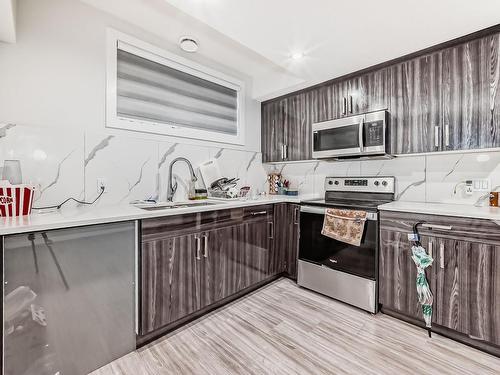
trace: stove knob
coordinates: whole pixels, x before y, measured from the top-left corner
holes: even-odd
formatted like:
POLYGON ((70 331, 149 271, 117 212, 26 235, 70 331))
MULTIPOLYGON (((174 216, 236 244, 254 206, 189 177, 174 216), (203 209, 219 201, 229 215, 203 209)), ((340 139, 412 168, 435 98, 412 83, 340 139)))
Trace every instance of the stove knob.
POLYGON ((379 186, 379 184, 380 184, 378 180, 377 179, 374 183, 375 186, 379 186))
POLYGON ((337 179, 335 182, 335 185, 339 185, 339 181, 337 179))
POLYGON ((332 179, 331 181, 330 179, 328 182, 329 185, 332 185, 333 183, 332 179))
POLYGON ((388 182, 384 180, 383 182, 382 180, 382 184, 384 187, 388 185, 388 182))

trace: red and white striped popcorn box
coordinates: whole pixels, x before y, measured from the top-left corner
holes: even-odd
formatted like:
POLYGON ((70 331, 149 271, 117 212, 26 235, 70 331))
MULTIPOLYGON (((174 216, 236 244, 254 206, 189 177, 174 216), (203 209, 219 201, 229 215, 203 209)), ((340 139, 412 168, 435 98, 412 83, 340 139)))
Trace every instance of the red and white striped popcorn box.
POLYGON ((23 185, 0 185, 0 217, 12 217, 30 215, 35 189, 32 185, 23 185))

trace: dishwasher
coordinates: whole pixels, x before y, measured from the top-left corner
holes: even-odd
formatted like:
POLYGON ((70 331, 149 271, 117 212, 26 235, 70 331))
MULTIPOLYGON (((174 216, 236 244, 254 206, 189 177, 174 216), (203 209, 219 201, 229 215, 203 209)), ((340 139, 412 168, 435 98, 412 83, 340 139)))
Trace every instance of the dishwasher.
POLYGON ((137 223, 133 221, 5 236, 3 240, 3 266, 4 270, 3 291, 4 310, 3 315, 3 367, 5 375, 71 375, 86 374, 135 349, 136 338, 135 305, 136 292, 135 285, 137 244, 136 239, 137 223))

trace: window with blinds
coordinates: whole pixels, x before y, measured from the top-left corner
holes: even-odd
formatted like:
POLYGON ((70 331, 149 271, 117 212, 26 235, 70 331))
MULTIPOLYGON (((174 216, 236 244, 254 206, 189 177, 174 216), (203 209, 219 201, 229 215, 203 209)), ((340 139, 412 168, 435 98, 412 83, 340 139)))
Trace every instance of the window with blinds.
POLYGON ((241 123, 242 97, 242 83, 183 58, 138 41, 123 41, 123 37, 111 39, 109 48, 114 49, 108 55, 108 71, 107 126, 123 128, 131 130, 149 132, 214 141, 243 144, 243 135, 241 123))

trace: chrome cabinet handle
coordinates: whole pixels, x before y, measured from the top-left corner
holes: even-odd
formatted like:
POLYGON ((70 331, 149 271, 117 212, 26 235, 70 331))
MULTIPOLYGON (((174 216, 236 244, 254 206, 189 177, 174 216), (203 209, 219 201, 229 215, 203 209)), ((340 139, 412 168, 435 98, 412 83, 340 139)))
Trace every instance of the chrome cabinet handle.
POLYGON ((364 147, 363 140, 363 132, 364 118, 362 117, 359 124, 359 135, 358 133, 359 139, 359 146, 361 151, 363 151, 364 147))
POLYGON ((444 255, 444 243, 440 243, 440 268, 443 269, 445 268, 444 255))
POLYGON ((350 95, 348 101, 348 109, 349 113, 353 114, 353 100, 352 95, 350 95))
POLYGON ((284 160, 285 160, 284 149, 284 144, 282 144, 281 149, 281 159, 284 160))
POLYGON ((254 216, 260 215, 267 214, 267 211, 263 210, 265 211, 260 211, 252 212, 251 215, 254 216))
POLYGON ((294 210, 294 224, 299 224, 299 219, 300 207, 296 207, 294 210))
POLYGON ((449 124, 448 124, 446 125, 445 126, 445 146, 448 147, 449 147, 450 143, 450 138, 449 140, 450 135, 449 130, 449 124))
POLYGON ((204 253, 203 255, 206 259, 208 256, 208 234, 204 234, 204 253))
POLYGON ((286 144, 284 144, 284 160, 287 160, 288 158, 288 145, 286 144))
POLYGON ((433 243, 430 239, 428 245, 428 253, 431 258, 433 257, 433 243))
POLYGON ((346 97, 343 97, 342 108, 342 115, 346 115, 347 113, 347 101, 346 97))
POLYGON ((440 141, 439 140, 439 135, 440 127, 441 126, 437 125, 435 127, 435 148, 439 148, 440 141))
POLYGON ((270 239, 274 239, 274 222, 270 221, 269 223, 268 221, 269 227, 269 233, 270 231, 269 237, 270 239))
POLYGON ((433 224, 429 223, 425 223, 421 225, 423 226, 421 227, 429 229, 447 230, 452 230, 452 226, 442 225, 433 224))
POLYGON ((201 240, 199 236, 198 235, 194 238, 196 238, 196 259, 199 260, 201 259, 200 255, 201 245, 201 240))

